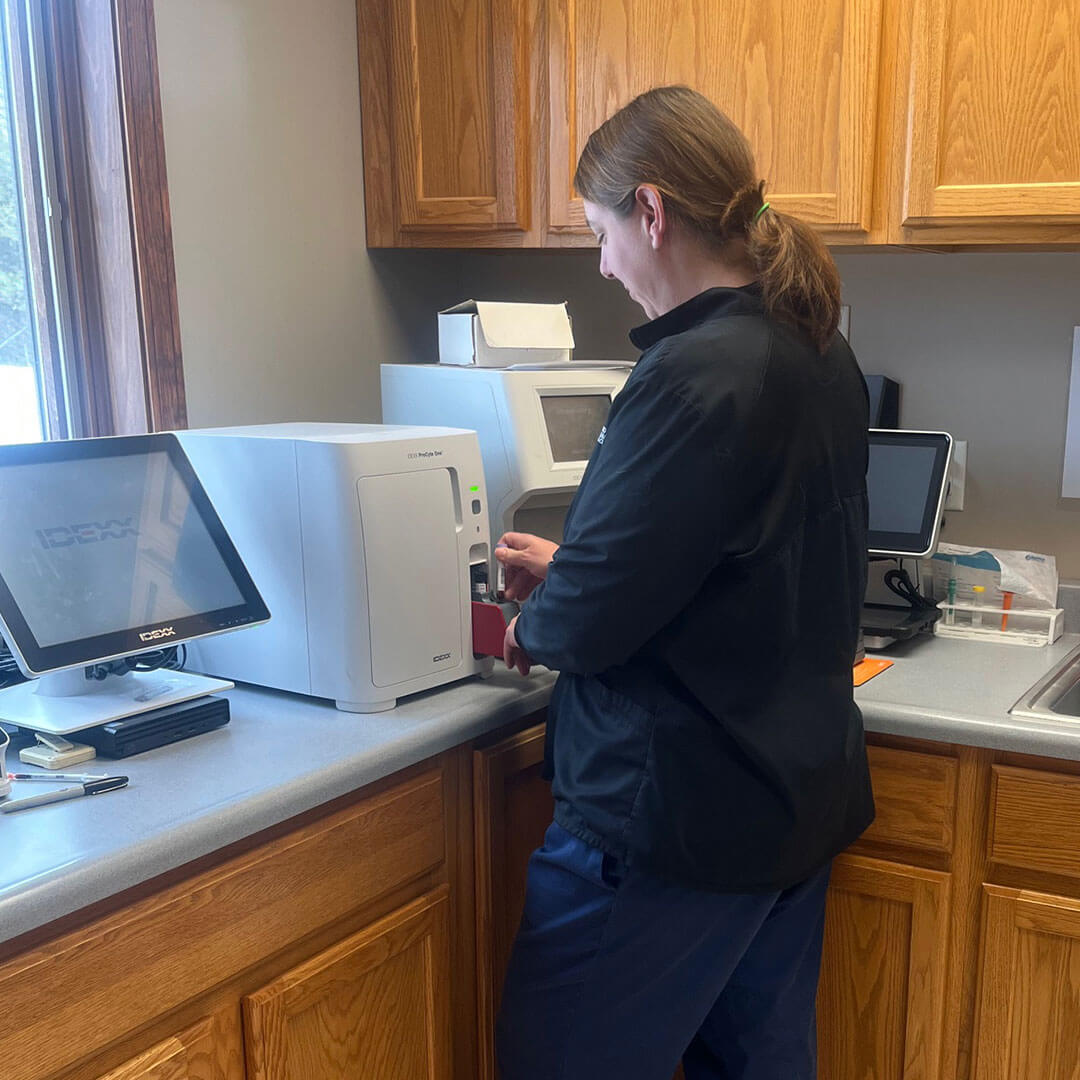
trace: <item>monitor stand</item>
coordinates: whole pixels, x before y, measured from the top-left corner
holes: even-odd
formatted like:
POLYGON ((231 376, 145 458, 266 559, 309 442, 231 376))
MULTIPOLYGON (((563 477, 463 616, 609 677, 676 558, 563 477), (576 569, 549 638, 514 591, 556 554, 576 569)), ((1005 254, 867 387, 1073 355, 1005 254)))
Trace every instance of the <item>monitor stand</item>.
POLYGON ((899 641, 905 641, 924 631, 933 633, 933 625, 941 615, 940 609, 927 607, 916 608, 868 603, 863 605, 860 621, 861 639, 865 650, 880 651, 899 641))
POLYGON ((52 674, 0 691, 0 721, 33 730, 63 735, 232 688, 233 682, 168 669, 112 675, 101 681, 86 679, 82 667, 52 674))

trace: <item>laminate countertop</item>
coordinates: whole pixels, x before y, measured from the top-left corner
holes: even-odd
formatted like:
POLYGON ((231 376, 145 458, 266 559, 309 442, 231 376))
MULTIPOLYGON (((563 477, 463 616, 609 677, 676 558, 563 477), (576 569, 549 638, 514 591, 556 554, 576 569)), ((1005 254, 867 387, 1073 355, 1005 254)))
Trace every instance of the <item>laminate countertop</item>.
MULTIPOLYGON (((229 692, 232 720, 223 729, 120 761, 94 760, 76 771, 128 774, 130 786, 101 796, 71 800, 0 817, 0 942, 4 942, 330 801, 423 760, 537 712, 546 705, 556 676, 538 668, 527 681, 502 670, 486 681, 475 678, 405 699, 391 712, 361 715, 338 712, 329 702, 244 686, 229 692)), ((894 664, 855 692, 869 731, 1080 761, 1080 722, 1020 720, 1009 716, 1011 705, 1080 644, 1080 635, 1067 635, 1051 646, 1032 648, 924 637, 888 651, 894 664)), ((15 796, 42 791, 42 784, 16 783, 15 796)), ((9 755, 9 771, 31 771, 18 766, 17 756, 9 755)))

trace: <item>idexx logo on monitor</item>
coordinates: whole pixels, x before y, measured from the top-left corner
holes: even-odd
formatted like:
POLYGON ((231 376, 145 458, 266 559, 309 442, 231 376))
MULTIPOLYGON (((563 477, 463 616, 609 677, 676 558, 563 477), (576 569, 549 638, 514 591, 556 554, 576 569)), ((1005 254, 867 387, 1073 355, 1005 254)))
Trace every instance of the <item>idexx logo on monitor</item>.
POLYGON ((138 530, 132 525, 133 516, 121 519, 110 519, 103 522, 87 522, 56 526, 34 530, 42 547, 47 549, 81 545, 138 535, 138 530))
POLYGON ((139 633, 140 640, 144 641, 150 641, 175 636, 175 629, 171 626, 155 628, 154 630, 139 633))

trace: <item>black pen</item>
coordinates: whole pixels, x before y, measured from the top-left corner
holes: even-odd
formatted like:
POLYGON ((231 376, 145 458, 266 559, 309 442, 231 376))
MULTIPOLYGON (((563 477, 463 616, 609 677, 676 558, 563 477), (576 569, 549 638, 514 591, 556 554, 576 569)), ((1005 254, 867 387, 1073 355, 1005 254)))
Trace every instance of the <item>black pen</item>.
POLYGON ((0 802, 0 812, 9 813, 46 804, 89 795, 95 795, 127 786, 128 776, 114 776, 86 782, 78 785, 45 791, 40 794, 21 799, 0 802))

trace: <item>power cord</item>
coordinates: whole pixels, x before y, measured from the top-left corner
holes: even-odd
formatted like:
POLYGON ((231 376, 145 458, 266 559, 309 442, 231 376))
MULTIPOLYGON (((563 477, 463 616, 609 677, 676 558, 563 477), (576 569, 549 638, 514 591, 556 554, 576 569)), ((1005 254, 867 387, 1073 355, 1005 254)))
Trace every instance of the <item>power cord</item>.
POLYGON ((180 645, 145 652, 111 661, 89 665, 84 669, 88 680, 103 681, 111 675, 124 675, 131 671, 147 672, 161 669, 182 670, 186 662, 186 645, 180 645))
POLYGON ((887 588, 916 610, 931 609, 936 608, 935 602, 922 595, 918 590, 907 571, 903 568, 901 562, 897 559, 898 567, 886 572, 883 578, 883 582, 887 588))
POLYGON ((6 688, 26 681, 19 668, 14 658, 3 639, 0 637, 0 688, 6 688))
MULTIPOLYGON (((149 651, 107 662, 87 666, 85 670, 87 680, 102 681, 112 674, 122 675, 132 671, 146 672, 161 669, 182 670, 186 664, 187 652, 186 645, 180 645, 149 651)), ((5 642, 0 637, 0 690, 26 681, 5 642)))

